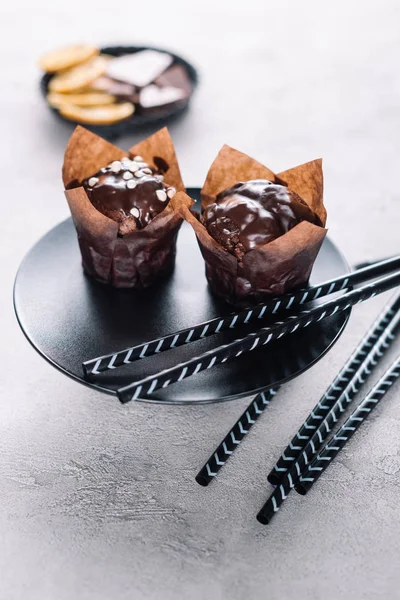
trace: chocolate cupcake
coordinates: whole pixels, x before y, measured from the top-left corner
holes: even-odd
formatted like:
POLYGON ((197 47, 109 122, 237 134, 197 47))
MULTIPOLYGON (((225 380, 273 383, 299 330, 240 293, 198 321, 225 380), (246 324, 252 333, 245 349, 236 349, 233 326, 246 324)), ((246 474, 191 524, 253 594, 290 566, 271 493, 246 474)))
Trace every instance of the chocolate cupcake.
POLYGON ((172 270, 175 258, 177 235, 183 219, 171 202, 176 193, 185 189, 181 177, 172 141, 166 127, 126 152, 78 125, 71 137, 66 150, 62 172, 66 195, 77 232, 84 270, 93 278, 116 287, 139 288, 149 287, 172 270))
POLYGON ((194 228, 205 263, 208 282, 213 292, 235 306, 242 306, 266 300, 270 296, 278 296, 306 284, 309 278, 313 264, 326 234, 326 213, 323 203, 323 187, 322 160, 316 160, 275 175, 271 170, 236 150, 224 145, 211 167, 202 190, 202 213, 199 218, 191 212, 187 204, 177 199, 175 203, 180 213, 194 228))

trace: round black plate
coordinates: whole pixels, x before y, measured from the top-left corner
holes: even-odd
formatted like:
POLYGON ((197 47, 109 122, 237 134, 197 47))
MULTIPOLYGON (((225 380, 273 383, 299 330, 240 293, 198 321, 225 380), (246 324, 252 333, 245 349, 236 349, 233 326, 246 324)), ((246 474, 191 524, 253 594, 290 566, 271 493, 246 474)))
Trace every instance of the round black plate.
MULTIPOLYGON (((188 62, 180 56, 166 50, 158 48, 146 46, 110 46, 101 48, 101 52, 107 54, 114 56, 121 56, 127 54, 132 54, 142 50, 150 49, 170 54, 174 59, 173 64, 179 64, 185 67, 192 84, 192 91, 189 98, 170 107, 160 111, 153 115, 140 115, 134 114, 130 118, 111 125, 93 125, 81 123, 86 128, 105 138, 114 139, 124 134, 133 132, 143 127, 155 125, 162 125, 166 122, 178 117, 184 113, 188 107, 191 98, 198 83, 198 75, 196 69, 188 62)), ((48 85, 53 75, 46 74, 41 77, 40 86, 42 94, 46 98, 48 89, 48 85)), ((61 121, 75 125, 79 124, 63 117, 56 108, 48 107, 61 121)))
MULTIPOLYGON (((100 375, 94 382, 84 381, 81 363, 97 356, 144 342, 232 311, 230 307, 210 294, 204 274, 204 265, 192 228, 184 222, 179 235, 176 267, 172 276, 151 289, 139 291, 119 290, 97 283, 84 275, 80 263, 80 255, 72 219, 68 219, 51 230, 27 254, 16 277, 14 296, 15 309, 19 323, 27 338, 38 352, 61 371, 85 384, 105 392, 114 393, 117 388, 161 370, 242 335, 244 331, 254 330, 257 326, 245 325, 239 330, 225 332, 100 375)), ((320 359, 338 338, 345 327, 349 314, 340 313, 334 316, 243 356, 231 363, 216 366, 141 400, 180 403, 210 402, 229 400, 254 393, 268 386, 284 382, 303 372, 320 359)), ((349 269, 346 261, 333 243, 326 238, 313 270, 310 283, 317 283, 346 273, 349 269)), ((199 199, 199 188, 190 188, 187 193, 192 197, 199 199)))

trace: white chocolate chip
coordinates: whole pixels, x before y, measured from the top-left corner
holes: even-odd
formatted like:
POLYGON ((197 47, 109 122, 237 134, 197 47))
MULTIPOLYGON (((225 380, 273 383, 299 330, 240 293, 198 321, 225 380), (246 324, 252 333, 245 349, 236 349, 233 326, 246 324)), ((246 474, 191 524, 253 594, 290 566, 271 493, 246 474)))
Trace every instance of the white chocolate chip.
POLYGON ((122 176, 124 180, 129 180, 133 178, 133 174, 129 171, 125 171, 122 176))
POLYGON ((140 169, 147 168, 149 166, 148 163, 142 162, 138 162, 138 166, 140 169))
POLYGON ((176 189, 174 187, 170 187, 167 191, 167 195, 169 199, 173 198, 173 197, 176 193, 176 189))
POLYGON ((139 170, 139 168, 138 164, 134 161, 130 161, 128 168, 132 173, 134 173, 139 170))
POLYGON ((128 157, 123 157, 121 160, 121 162, 124 166, 130 163, 130 158, 128 157))
POLYGON ((134 189, 136 187, 137 183, 134 179, 130 179, 129 181, 128 179, 126 186, 130 189, 134 189))
POLYGON ((143 171, 142 169, 143 173, 150 175, 152 174, 152 170, 151 169, 146 167, 145 169, 144 167, 143 171))
POLYGON ((143 162, 144 160, 141 156, 137 155, 139 156, 135 156, 133 160, 137 162, 143 162))
POLYGON ((156 179, 161 182, 165 181, 164 180, 164 176, 162 175, 156 175, 155 178, 156 179))
POLYGON ((140 214, 139 209, 137 207, 133 207, 130 211, 130 213, 133 217, 138 218, 139 218, 140 214))
POLYGON ((143 176, 144 174, 142 170, 138 170, 134 173, 135 175, 135 177, 139 178, 143 176))
POLYGON ((89 187, 93 187, 98 183, 99 179, 100 178, 95 177, 91 177, 88 181, 88 183, 89 187))
POLYGON ((119 161, 113 161, 110 166, 113 173, 119 173, 122 167, 121 162, 119 161))
POLYGON ((156 194, 158 199, 163 202, 165 202, 167 199, 167 195, 164 190, 156 190, 156 194))

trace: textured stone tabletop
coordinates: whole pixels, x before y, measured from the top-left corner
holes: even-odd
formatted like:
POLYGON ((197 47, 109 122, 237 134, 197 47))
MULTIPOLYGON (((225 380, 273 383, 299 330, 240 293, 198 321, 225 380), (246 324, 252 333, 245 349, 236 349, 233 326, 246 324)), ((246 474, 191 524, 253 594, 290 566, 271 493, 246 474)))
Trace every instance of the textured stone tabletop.
MULTIPOLYGON (((151 43, 177 51, 192 60, 200 70, 201 84, 189 114, 171 127, 187 185, 200 185, 209 164, 225 141, 279 170, 323 155, 330 234, 352 263, 368 258, 389 256, 399 251, 400 190, 398 185, 400 157, 400 4, 394 0, 280 2, 221 0, 126 3, 35 0, 30 3, 9 2, 1 8, 0 32, 2 91, 0 99, 2 192, 0 312, 1 316, 0 437, 0 600, 184 600, 307 599, 333 598, 367 600, 400 598, 400 385, 394 387, 366 425, 360 431, 305 500, 293 494, 270 527, 261 527, 254 518, 266 495, 266 473, 385 301, 387 294, 355 309, 342 339, 322 361, 286 387, 209 489, 194 483, 195 472, 247 404, 245 400, 222 405, 183 408, 167 406, 121 405, 62 376, 35 353, 19 330, 12 310, 12 287, 16 269, 27 250, 38 238, 68 215, 60 180, 61 157, 71 129, 53 120, 38 93, 36 59, 40 53, 61 44, 85 40, 97 43, 151 43)), ((128 148, 136 139, 128 136, 118 143, 128 148)), ((390 356, 400 350, 397 342, 390 356)))

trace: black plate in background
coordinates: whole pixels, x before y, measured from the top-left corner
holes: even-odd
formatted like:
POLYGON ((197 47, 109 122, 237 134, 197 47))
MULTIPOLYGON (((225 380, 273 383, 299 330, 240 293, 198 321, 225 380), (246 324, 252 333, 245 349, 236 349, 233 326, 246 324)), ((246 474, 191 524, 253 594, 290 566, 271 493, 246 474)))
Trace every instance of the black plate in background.
MULTIPOLYGON (((121 56, 127 54, 133 54, 139 51, 148 49, 170 54, 174 59, 173 64, 179 64, 185 67, 188 73, 189 78, 192 83, 192 91, 189 98, 159 112, 155 115, 138 115, 134 114, 129 118, 111 125, 92 125, 84 123, 80 123, 63 117, 57 109, 49 106, 49 108, 58 119, 73 126, 79 124, 99 135, 105 138, 114 139, 124 134, 133 132, 141 128, 149 126, 162 126, 167 122, 180 116, 187 110, 192 96, 198 83, 198 73, 192 64, 188 62, 180 56, 166 50, 150 46, 108 46, 100 49, 101 53, 108 54, 114 56, 121 56)), ((53 75, 51 74, 46 74, 42 76, 40 83, 40 88, 45 100, 47 95, 48 85, 53 75)))
MULTIPOLYGON (((249 325, 216 335, 98 376, 95 382, 84 381, 81 364, 85 360, 133 345, 141 343, 232 311, 230 307, 210 294, 204 274, 204 264, 192 228, 185 222, 179 234, 176 269, 170 278, 149 289, 140 291, 118 290, 91 280, 83 274, 76 234, 72 221, 68 219, 52 229, 27 254, 16 277, 14 296, 16 314, 25 335, 38 352, 61 371, 85 384, 105 392, 114 393, 115 389, 233 339, 258 327, 249 325)), ((289 380, 307 369, 323 356, 341 334, 351 313, 340 313, 258 349, 230 363, 219 365, 157 392, 144 400, 184 403, 208 402, 229 400, 254 393, 265 387, 289 380)), ((311 278, 313 284, 339 276, 349 271, 346 261, 333 243, 326 238, 315 264, 311 278)), ((199 188, 188 188, 190 197, 199 198, 199 188)))

